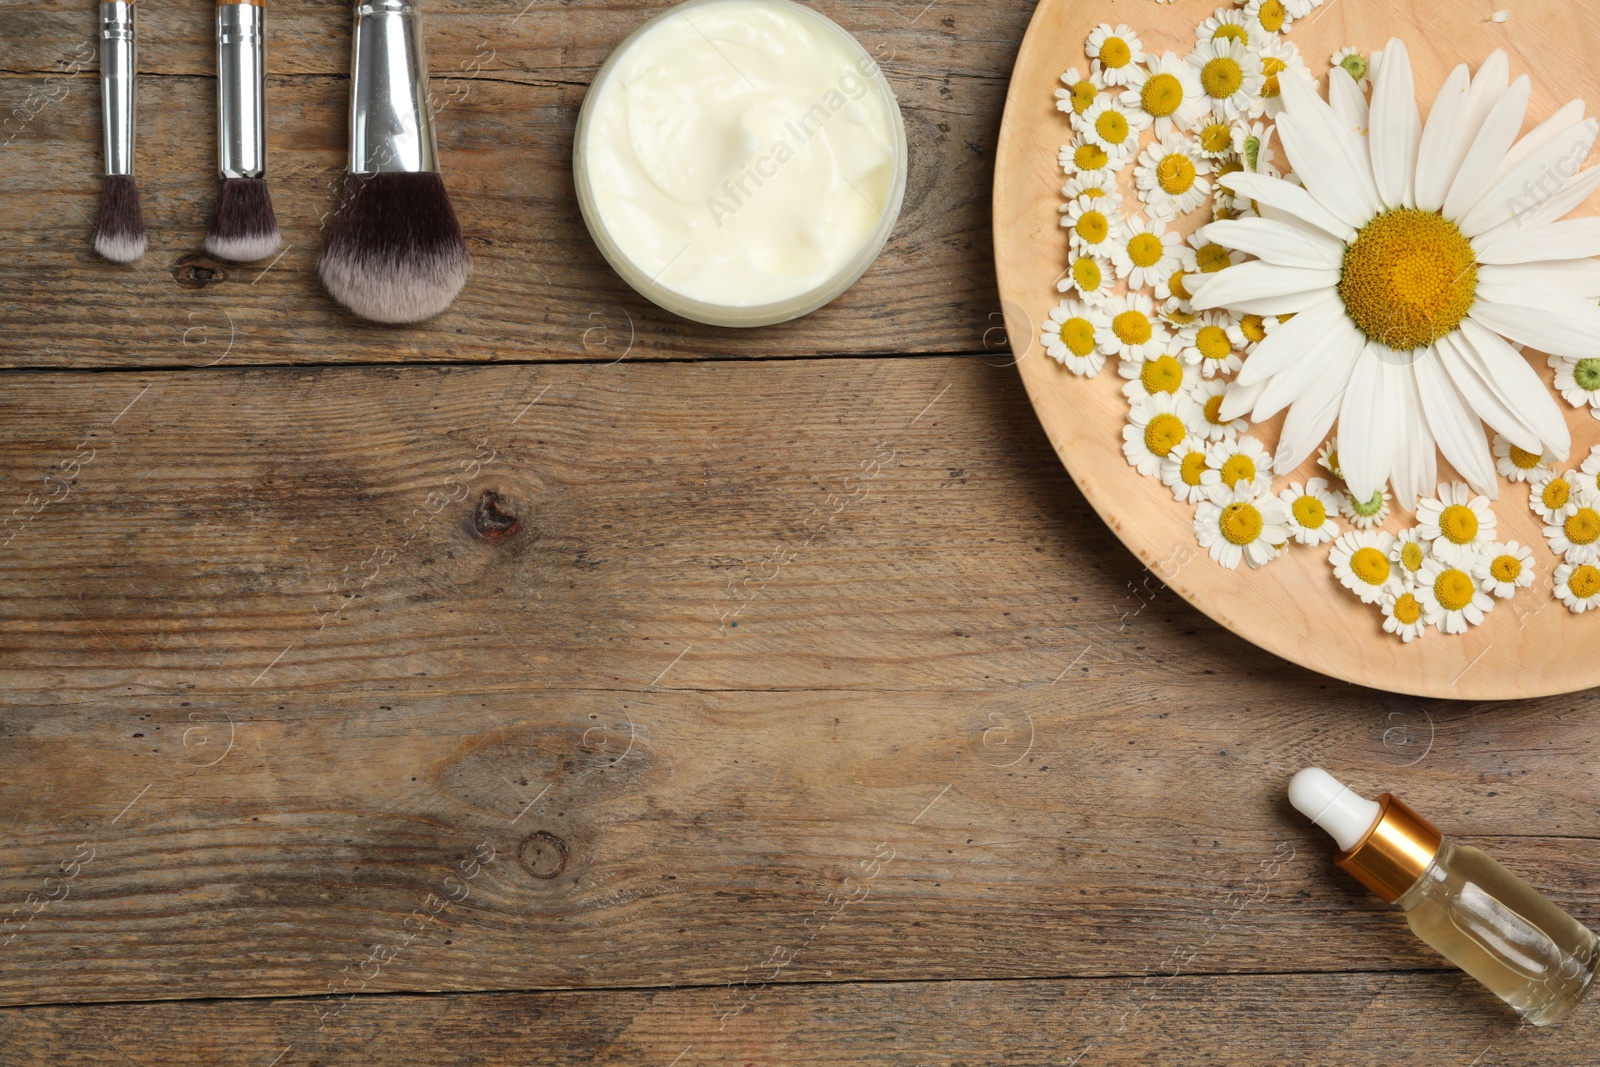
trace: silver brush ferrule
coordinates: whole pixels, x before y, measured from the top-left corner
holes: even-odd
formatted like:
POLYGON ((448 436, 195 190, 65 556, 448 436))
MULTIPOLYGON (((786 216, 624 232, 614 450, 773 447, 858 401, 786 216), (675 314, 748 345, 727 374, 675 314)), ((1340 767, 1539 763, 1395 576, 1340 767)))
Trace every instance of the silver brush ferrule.
POLYGON ((135 4, 124 0, 100 3, 101 73, 105 175, 132 175, 135 131, 135 77, 136 71, 135 4))
POLYGON ((353 42, 350 136, 350 172, 354 174, 438 172, 437 149, 429 98, 427 65, 418 8, 408 0, 365 0, 356 6, 353 42))
POLYGON ((220 4, 216 9, 217 66, 218 74, 218 133, 219 171, 224 178, 259 178, 264 176, 266 159, 265 99, 264 89, 265 65, 264 8, 250 2, 220 4))

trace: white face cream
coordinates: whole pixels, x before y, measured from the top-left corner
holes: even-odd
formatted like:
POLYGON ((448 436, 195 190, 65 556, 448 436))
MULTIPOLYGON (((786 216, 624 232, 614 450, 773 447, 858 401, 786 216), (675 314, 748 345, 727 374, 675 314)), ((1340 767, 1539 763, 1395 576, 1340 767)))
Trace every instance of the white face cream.
POLYGON ((905 183, 905 133, 894 96, 871 57, 854 39, 825 17, 787 0, 696 0, 658 16, 623 43, 603 67, 584 104, 575 147, 575 176, 585 219, 607 259, 640 292, 670 310, 698 320, 728 325, 757 325, 794 318, 831 300, 856 280, 881 250, 898 213, 905 183))

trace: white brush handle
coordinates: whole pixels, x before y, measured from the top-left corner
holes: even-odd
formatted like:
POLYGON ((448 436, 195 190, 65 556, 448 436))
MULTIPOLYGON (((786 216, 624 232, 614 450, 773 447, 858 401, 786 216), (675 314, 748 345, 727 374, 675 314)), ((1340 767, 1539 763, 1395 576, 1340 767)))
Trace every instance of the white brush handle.
POLYGON ((123 0, 100 3, 101 73, 105 175, 132 175, 135 127, 135 96, 136 52, 134 3, 123 0))
POLYGON ((255 0, 219 3, 216 9, 216 32, 218 75, 218 136, 219 172, 225 178, 259 178, 264 176, 266 159, 264 76, 265 72, 264 6, 255 0))
POLYGON ((353 174, 438 172, 437 149, 429 99, 427 62, 417 6, 409 0, 365 0, 356 6, 353 40, 349 170, 353 174))

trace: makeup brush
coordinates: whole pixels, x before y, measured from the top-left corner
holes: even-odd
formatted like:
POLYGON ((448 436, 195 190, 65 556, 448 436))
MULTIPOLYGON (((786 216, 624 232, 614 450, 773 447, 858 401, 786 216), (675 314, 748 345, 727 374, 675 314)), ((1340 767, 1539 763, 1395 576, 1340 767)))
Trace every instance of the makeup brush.
POLYGON ((429 102, 427 65, 418 12, 414 0, 364 0, 356 5, 353 37, 349 173, 319 261, 319 275, 330 294, 356 315, 383 323, 419 322, 445 310, 460 292, 473 266, 460 226, 439 173, 435 134, 429 102))
POLYGON ((135 125, 135 101, 134 94, 136 67, 135 4, 130 0, 100 3, 101 77, 105 178, 93 246, 100 255, 113 262, 133 263, 146 252, 147 242, 138 189, 132 174, 135 125))
POLYGON ((264 0, 218 0, 216 11, 218 90, 218 168, 222 179, 214 217, 205 242, 206 250, 219 258, 237 261, 257 261, 274 253, 282 243, 265 177, 266 145, 265 129, 264 0))

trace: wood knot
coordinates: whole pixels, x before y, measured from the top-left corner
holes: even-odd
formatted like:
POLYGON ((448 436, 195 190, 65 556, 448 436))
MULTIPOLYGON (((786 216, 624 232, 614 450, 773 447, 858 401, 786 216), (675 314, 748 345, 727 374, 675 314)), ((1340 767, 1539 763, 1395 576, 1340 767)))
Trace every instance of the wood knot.
POLYGON ((526 838, 520 845, 518 851, 519 862, 535 879, 550 880, 557 878, 566 868, 570 857, 569 845, 560 837, 547 831, 539 831, 526 838))
POLYGON ((203 254, 191 253, 178 258, 173 269, 173 276, 178 285, 183 288, 199 290, 224 282, 228 279, 228 272, 225 266, 203 254))
POLYGON ((494 542, 502 541, 516 534, 523 527, 520 518, 515 514, 507 500, 495 490, 487 489, 481 495, 473 511, 473 527, 477 534, 487 540, 494 542))

